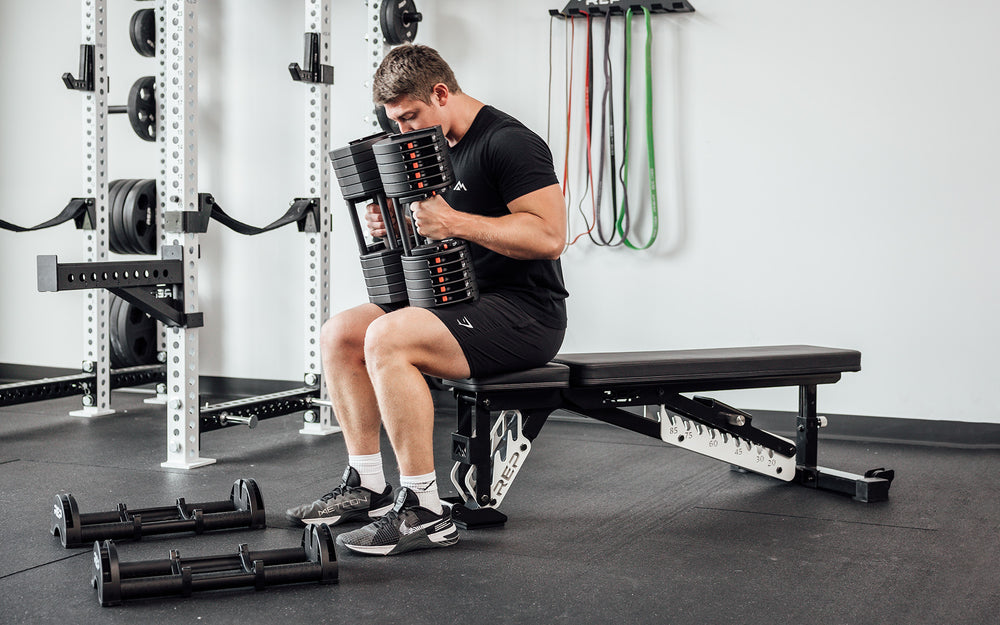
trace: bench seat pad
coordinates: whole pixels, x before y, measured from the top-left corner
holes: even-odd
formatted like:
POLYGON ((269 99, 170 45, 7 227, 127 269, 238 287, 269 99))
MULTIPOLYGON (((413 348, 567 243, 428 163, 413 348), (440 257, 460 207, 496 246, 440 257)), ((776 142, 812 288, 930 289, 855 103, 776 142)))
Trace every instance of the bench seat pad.
POLYGON ((737 378, 766 378, 788 376, 826 374, 860 370, 860 352, 852 350, 802 345, 752 347, 633 352, 560 354, 552 361, 570 366, 570 386, 589 386, 643 382, 653 383, 715 380, 737 378))

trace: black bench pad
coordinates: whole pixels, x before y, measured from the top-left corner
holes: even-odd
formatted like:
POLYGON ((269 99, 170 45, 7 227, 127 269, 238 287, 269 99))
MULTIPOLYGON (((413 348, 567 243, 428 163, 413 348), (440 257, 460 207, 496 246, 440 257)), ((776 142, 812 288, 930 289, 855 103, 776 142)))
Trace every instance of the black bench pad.
POLYGON ((551 362, 541 367, 477 378, 470 378, 459 380, 443 380, 444 385, 462 390, 473 391, 491 391, 569 388, 570 370, 566 365, 551 362))
POLYGON ((860 370, 860 351, 801 345, 634 352, 561 354, 543 367, 485 377, 443 381, 444 385, 467 391, 495 391, 596 386, 614 384, 659 383, 785 377, 830 374, 860 370))
POLYGON ((587 386, 642 382, 656 383, 681 382, 693 380, 704 381, 737 378, 766 378, 786 376, 826 374, 860 370, 860 351, 801 345, 611 353, 560 354, 553 361, 569 365, 571 370, 570 382, 572 386, 587 386))

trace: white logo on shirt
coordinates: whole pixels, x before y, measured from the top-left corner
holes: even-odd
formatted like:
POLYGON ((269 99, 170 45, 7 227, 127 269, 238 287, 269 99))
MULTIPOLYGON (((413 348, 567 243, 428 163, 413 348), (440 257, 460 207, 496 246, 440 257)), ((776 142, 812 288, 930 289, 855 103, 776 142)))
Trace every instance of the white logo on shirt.
POLYGON ((456 185, 453 188, 454 191, 467 191, 466 187, 462 181, 458 181, 456 185))

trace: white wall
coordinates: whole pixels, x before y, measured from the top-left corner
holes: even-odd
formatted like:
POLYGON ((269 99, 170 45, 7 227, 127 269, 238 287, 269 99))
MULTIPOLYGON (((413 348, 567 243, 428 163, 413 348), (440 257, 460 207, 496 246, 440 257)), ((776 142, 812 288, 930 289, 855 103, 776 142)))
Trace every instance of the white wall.
MULTIPOLYGON (((1000 422, 993 386, 1000 373, 991 351, 1000 344, 1000 263, 991 244, 1000 234, 996 205, 1000 96, 1000 43, 991 35, 1000 7, 980 0, 952 7, 925 0, 884 0, 879 3, 704 0, 692 16, 654 16, 655 123, 661 235, 652 250, 637 252, 578 243, 564 255, 572 321, 563 351, 612 351, 796 343, 849 347, 863 351, 863 371, 821 391, 820 408, 831 413, 1000 422)), ((200 183, 228 212, 249 223, 265 224, 283 212, 290 198, 304 194, 302 92, 287 76, 287 63, 301 59, 303 23, 301 3, 289 0, 201 0, 200 183)), ((0 219, 34 224, 57 212, 80 188, 79 96, 62 88, 59 75, 76 69, 80 16, 76 0, 0 4, 0 219)), ((298 234, 288 230, 246 239, 215 225, 202 242, 203 374, 296 380, 301 374, 301 253, 298 234)), ((418 41, 435 46, 450 60, 465 91, 518 116, 544 136, 548 125, 549 10, 565 2, 423 0, 418 41)), ((81 296, 35 292, 34 255, 57 252, 66 261, 83 258, 78 232, 65 226, 37 234, 0 234, 0 361, 76 367, 82 352, 81 296)), ((368 133, 363 2, 334 2, 334 146, 368 133)), ((124 35, 134 3, 111 2, 109 55, 114 101, 123 100, 133 79, 155 71, 155 61, 136 56, 124 35)), ((335 200, 333 306, 336 311, 364 299, 353 240, 335 200)), ((113 177, 153 177, 158 153, 133 137, 124 119, 114 119, 109 159, 113 177)), ((560 173, 563 163, 565 22, 554 21, 554 111, 550 137, 560 173)), ((721 394, 747 408, 794 409, 794 389, 721 394)), ((634 21, 633 128, 641 130, 643 28, 634 21)), ((578 123, 571 148, 573 209, 583 193, 578 123)), ((633 199, 644 195, 642 134, 633 136, 633 199)), ((576 29, 575 104, 581 101, 583 22, 576 29)), ((614 59, 620 62, 620 18, 613 34, 614 59)))

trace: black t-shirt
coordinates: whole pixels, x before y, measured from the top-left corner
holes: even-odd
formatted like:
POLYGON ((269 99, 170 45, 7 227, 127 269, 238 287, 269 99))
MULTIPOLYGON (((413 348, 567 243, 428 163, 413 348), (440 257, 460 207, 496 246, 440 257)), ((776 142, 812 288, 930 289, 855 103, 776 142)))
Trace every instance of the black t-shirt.
MULTIPOLYGON (((456 181, 452 188, 442 192, 444 198, 454 209, 474 214, 495 217, 511 214, 506 204, 524 195, 558 182, 549 148, 539 136, 512 117, 490 106, 484 106, 479 112, 465 135, 450 151, 456 181)), ((483 293, 498 292, 513 297, 542 324, 555 328, 566 328, 565 288, 559 260, 516 260, 470 242, 479 290, 483 293)))

